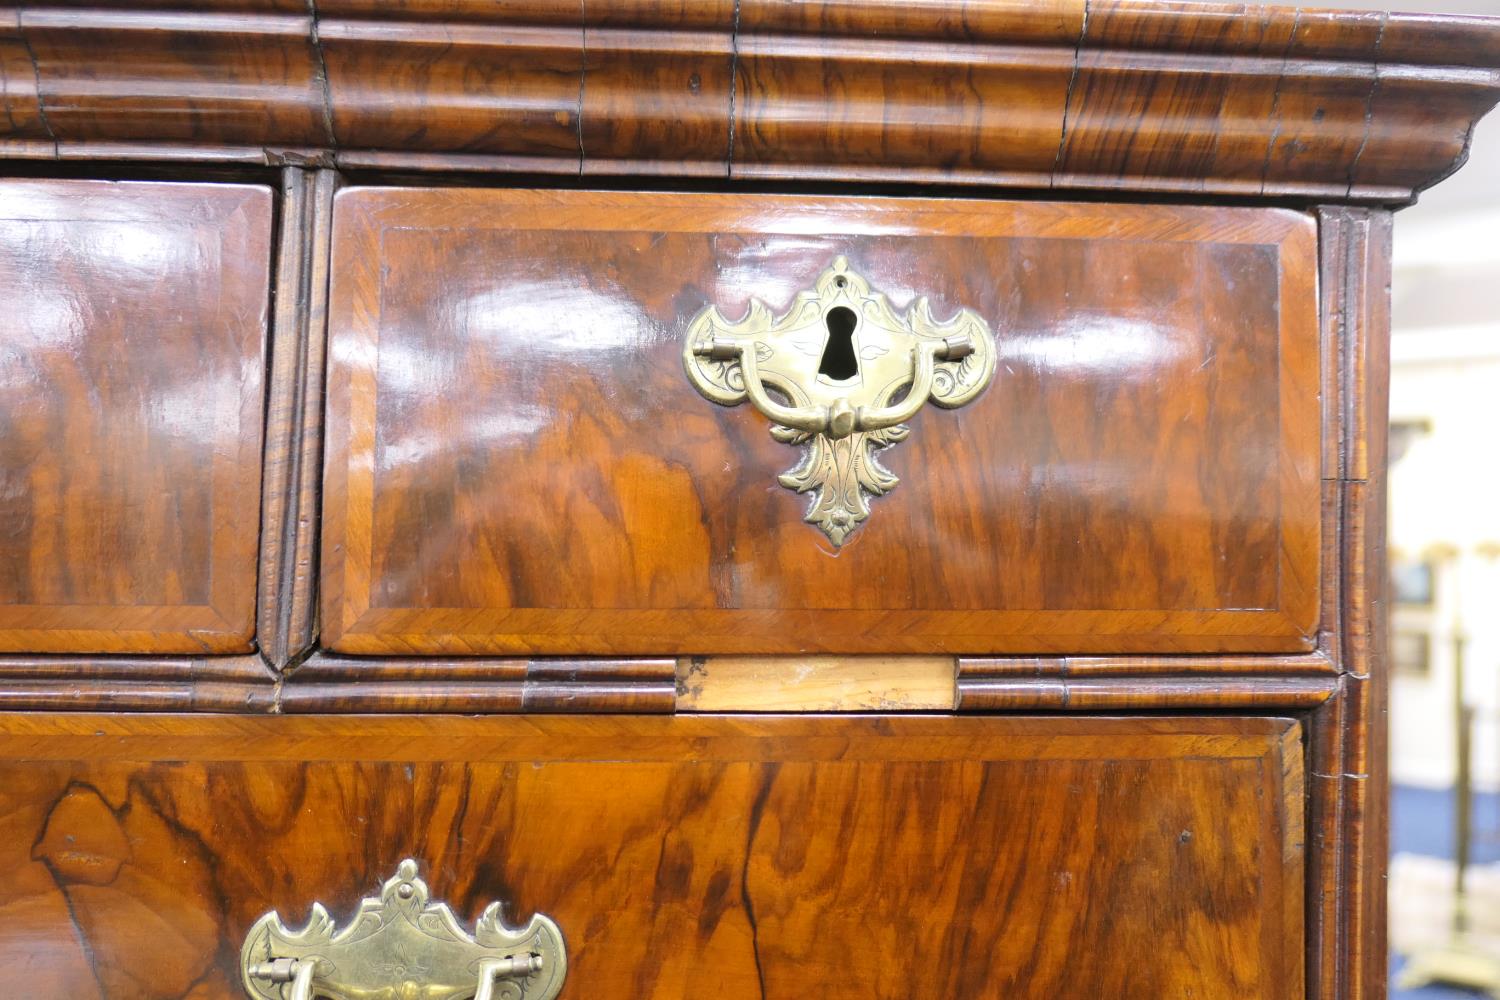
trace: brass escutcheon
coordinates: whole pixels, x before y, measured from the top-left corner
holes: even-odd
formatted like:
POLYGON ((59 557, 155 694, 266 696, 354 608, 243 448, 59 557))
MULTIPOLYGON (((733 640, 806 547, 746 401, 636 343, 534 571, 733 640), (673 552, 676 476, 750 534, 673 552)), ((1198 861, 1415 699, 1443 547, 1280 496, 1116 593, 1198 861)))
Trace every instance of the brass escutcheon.
POLYGON ((560 992, 566 973, 566 953, 561 932, 551 919, 538 913, 521 929, 503 924, 499 903, 491 903, 480 916, 472 934, 464 930, 446 904, 430 902, 429 888, 417 875, 416 861, 402 860, 395 875, 383 884, 379 898, 364 898, 349 923, 339 931, 322 904, 313 903, 309 921, 302 930, 290 931, 275 910, 262 915, 250 929, 241 952, 242 983, 253 1000, 498 1000, 551 1000, 560 992))
POLYGON ((877 452, 906 438, 907 423, 929 400, 942 408, 957 408, 973 400, 990 383, 996 364, 995 340, 983 318, 965 308, 943 323, 933 319, 926 297, 918 298, 902 315, 840 256, 817 280, 814 289, 800 291, 785 314, 775 317, 763 302, 752 300, 745 318, 731 323, 711 304, 693 318, 684 337, 683 361, 688 378, 702 395, 720 405, 735 406, 747 400, 772 422, 771 435, 784 443, 806 446, 802 464, 778 477, 780 484, 799 493, 814 493, 804 520, 819 527, 837 547, 870 515, 869 497, 888 494, 900 480, 879 462, 877 452))

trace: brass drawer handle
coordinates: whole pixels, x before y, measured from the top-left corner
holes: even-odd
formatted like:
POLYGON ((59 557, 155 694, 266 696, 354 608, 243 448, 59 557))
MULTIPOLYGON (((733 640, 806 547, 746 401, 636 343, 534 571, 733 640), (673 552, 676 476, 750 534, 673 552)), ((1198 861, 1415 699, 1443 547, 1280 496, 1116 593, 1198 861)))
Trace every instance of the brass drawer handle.
POLYGON ((472 934, 464 930, 447 904, 430 902, 429 888, 417 875, 416 862, 409 859, 400 863, 395 875, 383 884, 379 898, 364 898, 347 926, 338 931, 323 905, 314 902, 308 924, 300 931, 289 931, 275 910, 265 914, 252 926, 241 952, 242 982, 253 1000, 371 1000, 418 995, 428 1000, 552 1000, 561 989, 566 973, 566 951, 560 930, 548 916, 535 914, 524 928, 511 928, 502 922, 499 903, 491 903, 481 915, 472 934))
POLYGON ((745 319, 730 323, 710 304, 692 320, 684 340, 683 361, 689 380, 703 397, 729 407, 747 401, 772 422, 772 434, 783 443, 809 445, 802 465, 778 477, 783 487, 815 494, 805 520, 818 526, 838 547, 870 515, 868 497, 887 494, 899 480, 876 459, 876 452, 905 438, 905 425, 929 400, 944 409, 960 407, 975 398, 991 381, 997 363, 994 339, 984 320, 967 308, 941 324, 932 318, 926 298, 919 298, 901 315, 840 257, 817 280, 815 289, 800 291, 788 312, 775 318, 763 303, 752 299, 745 319), (790 402, 773 399, 773 390, 790 402))

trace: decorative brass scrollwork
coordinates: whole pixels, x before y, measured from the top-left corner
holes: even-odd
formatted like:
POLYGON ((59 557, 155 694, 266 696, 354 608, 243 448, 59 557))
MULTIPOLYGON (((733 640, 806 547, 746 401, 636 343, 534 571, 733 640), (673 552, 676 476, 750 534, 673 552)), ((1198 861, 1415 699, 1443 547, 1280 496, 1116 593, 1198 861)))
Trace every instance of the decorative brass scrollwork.
POLYGON ((926 297, 920 298, 902 315, 840 256, 818 279, 814 289, 799 292, 787 313, 774 317, 764 303, 753 299, 744 319, 729 323, 712 304, 695 316, 685 336, 683 359, 688 378, 701 394, 716 403, 731 407, 747 400, 772 422, 771 434, 780 442, 806 446, 803 462, 777 479, 787 489, 814 494, 805 517, 839 547, 870 514, 869 498, 889 493, 900 481, 878 460, 878 452, 906 438, 908 421, 929 401, 951 409, 970 402, 990 383, 997 362, 994 339, 985 321, 968 308, 941 324, 932 318, 926 297))
POLYGON ((409 859, 400 863, 395 875, 383 884, 379 898, 364 898, 348 925, 339 931, 323 905, 314 902, 308 924, 299 931, 288 930, 276 910, 265 914, 253 925, 242 948, 241 968, 244 987, 254 1000, 410 1000, 551 1000, 560 992, 566 973, 566 953, 560 930, 548 916, 534 915, 524 928, 511 928, 502 922, 499 903, 491 903, 478 920, 472 935, 464 930, 446 904, 430 902, 429 888, 417 875, 416 862, 409 859))

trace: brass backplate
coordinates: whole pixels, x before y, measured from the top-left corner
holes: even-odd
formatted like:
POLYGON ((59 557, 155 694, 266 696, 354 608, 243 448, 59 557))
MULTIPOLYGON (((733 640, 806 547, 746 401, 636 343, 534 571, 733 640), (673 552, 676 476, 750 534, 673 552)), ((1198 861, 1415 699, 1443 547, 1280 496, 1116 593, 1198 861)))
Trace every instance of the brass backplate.
POLYGON ((561 933, 554 921, 538 913, 521 929, 503 924, 499 903, 491 903, 478 920, 472 934, 465 931, 446 904, 431 902, 427 884, 417 876, 417 863, 408 858, 383 885, 379 897, 363 899, 348 924, 339 930, 322 904, 313 903, 309 921, 301 930, 290 930, 275 910, 265 914, 253 925, 242 948, 241 965, 243 986, 254 1000, 309 1000, 318 996, 334 1000, 491 1000, 552 1000, 561 989, 566 973, 566 953, 561 933))
POLYGON ((782 315, 774 315, 764 303, 753 299, 743 319, 731 323, 711 304, 694 316, 684 337, 683 360, 688 379, 703 396, 720 405, 733 406, 748 400, 772 422, 771 434, 784 443, 805 446, 803 462, 778 478, 786 488, 813 496, 804 519, 820 528, 837 547, 870 515, 869 499, 892 491, 899 479, 880 463, 877 452, 906 438, 908 421, 928 400, 943 408, 958 408, 975 398, 992 380, 996 363, 995 340, 986 322, 966 308, 944 322, 933 319, 926 297, 917 299, 901 314, 840 256, 782 315))

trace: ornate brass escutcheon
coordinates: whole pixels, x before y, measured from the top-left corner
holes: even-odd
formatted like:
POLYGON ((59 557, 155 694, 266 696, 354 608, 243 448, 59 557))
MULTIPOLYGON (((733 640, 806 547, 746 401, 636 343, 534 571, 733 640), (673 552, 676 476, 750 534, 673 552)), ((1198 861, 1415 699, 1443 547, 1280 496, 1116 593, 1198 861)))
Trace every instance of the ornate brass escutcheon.
POLYGON ((869 497, 888 494, 900 481, 878 461, 877 452, 906 438, 909 421, 929 399, 940 407, 955 408, 970 402, 990 383, 996 364, 995 340, 983 319, 966 308, 944 323, 933 320, 926 297, 918 298, 904 315, 900 313, 840 256, 818 279, 814 289, 799 292, 787 313, 774 317, 762 302, 752 299, 746 318, 730 323, 710 304, 691 321, 685 338, 683 359, 688 378, 704 397, 730 407, 747 400, 772 422, 771 434, 784 443, 807 446, 802 464, 778 477, 783 487, 814 495, 805 516, 839 547, 870 514, 869 497))
POLYGON ((254 1000, 517 1000, 551 1000, 560 992, 566 973, 566 954, 561 932, 551 918, 535 914, 523 929, 511 928, 502 922, 499 903, 491 903, 479 918, 472 935, 464 930, 446 904, 430 902, 429 888, 417 875, 416 861, 402 860, 395 875, 383 884, 379 898, 364 898, 348 925, 339 931, 323 906, 314 902, 308 924, 299 931, 288 930, 277 911, 266 913, 253 925, 241 950, 241 970, 244 987, 254 1000))

